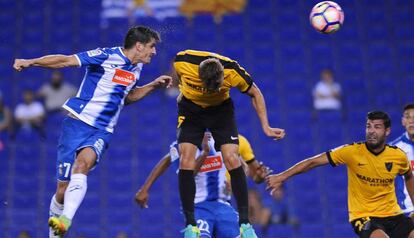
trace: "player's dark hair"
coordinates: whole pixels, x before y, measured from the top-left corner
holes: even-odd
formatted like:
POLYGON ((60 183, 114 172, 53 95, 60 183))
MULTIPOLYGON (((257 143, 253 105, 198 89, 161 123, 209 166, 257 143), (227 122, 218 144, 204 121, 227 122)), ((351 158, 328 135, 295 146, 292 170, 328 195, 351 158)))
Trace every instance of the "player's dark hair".
POLYGON ((133 47, 136 43, 137 42, 139 42, 143 44, 149 43, 153 38, 156 42, 160 42, 161 40, 160 36, 158 32, 150 28, 143 26, 134 26, 129 29, 125 37, 124 42, 124 47, 125 49, 129 49, 133 47))
POLYGON ((403 112, 405 112, 405 111, 410 109, 414 109, 414 103, 408 103, 410 104, 406 104, 403 109, 403 112))
POLYGON ((367 113, 367 119, 372 120, 383 120, 383 121, 385 128, 390 128, 391 126, 391 120, 389 116, 386 112, 380 111, 372 111, 367 113))
POLYGON ((223 66, 217 58, 210 58, 201 62, 199 66, 199 76, 208 90, 216 90, 220 87, 222 78, 223 78, 224 74, 224 68, 223 66))

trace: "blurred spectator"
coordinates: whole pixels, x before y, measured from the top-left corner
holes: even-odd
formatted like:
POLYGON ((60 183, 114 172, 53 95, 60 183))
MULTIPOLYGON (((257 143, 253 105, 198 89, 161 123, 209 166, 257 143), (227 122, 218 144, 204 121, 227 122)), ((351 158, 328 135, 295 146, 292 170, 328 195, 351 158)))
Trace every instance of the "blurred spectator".
POLYGON ((332 71, 328 69, 326 69, 321 72, 321 79, 316 85, 313 90, 314 105, 315 113, 314 117, 318 117, 320 113, 325 111, 328 112, 338 112, 342 109, 341 98, 341 88, 340 84, 334 81, 334 77, 332 71))
POLYGON ((119 232, 116 237, 117 238, 128 238, 128 235, 127 234, 123 232, 119 232))
POLYGON ((183 0, 180 11, 187 17, 192 17, 196 14, 203 13, 209 13, 215 16, 215 20, 219 21, 224 14, 229 13, 241 13, 244 9, 246 5, 246 0, 183 0))
POLYGON ((181 15, 179 8, 181 6, 182 0, 134 0, 134 15, 137 19, 139 24, 139 17, 151 16, 161 21, 168 17, 175 17, 181 15))
POLYGON ((102 7, 101 18, 106 20, 112 18, 127 18, 130 16, 131 10, 134 6, 134 1, 132 0, 102 0, 102 7))
POLYGON ((291 207, 289 207, 288 202, 286 196, 284 187, 282 185, 282 187, 274 192, 273 191, 272 197, 274 198, 274 202, 272 205, 272 215, 271 222, 275 224, 288 224, 293 226, 297 226, 299 225, 299 221, 296 215, 291 207))
POLYGON ((270 208, 264 206, 262 200, 261 196, 258 191, 253 189, 249 189, 248 193, 249 207, 249 219, 252 224, 260 225, 263 230, 266 230, 271 220, 271 212, 270 208))
POLYGON ((23 230, 19 232, 18 237, 19 238, 31 238, 31 236, 29 232, 25 230, 23 230))
POLYGON ((4 150, 5 145, 5 141, 8 136, 12 135, 12 115, 10 110, 4 103, 1 92, 0 93, 0 151, 4 150))
POLYGON ((37 93, 38 97, 43 99, 47 113, 58 112, 63 112, 62 106, 67 99, 75 95, 77 91, 75 87, 70 84, 64 82, 62 73, 59 71, 53 71, 51 78, 49 83, 44 84, 37 93))
POLYGON ((40 102, 34 101, 34 95, 33 91, 29 90, 25 90, 23 93, 23 103, 19 103, 15 108, 14 115, 18 129, 23 130, 30 133, 33 128, 39 131, 41 137, 45 137, 43 125, 45 116, 45 110, 43 106, 40 102))
MULTIPOLYGON (((10 133, 12 129, 12 115, 10 110, 4 103, 1 92, 0 93, 0 134, 6 134, 6 132, 10 133)), ((1 140, 1 136, 0 138, 1 140)))

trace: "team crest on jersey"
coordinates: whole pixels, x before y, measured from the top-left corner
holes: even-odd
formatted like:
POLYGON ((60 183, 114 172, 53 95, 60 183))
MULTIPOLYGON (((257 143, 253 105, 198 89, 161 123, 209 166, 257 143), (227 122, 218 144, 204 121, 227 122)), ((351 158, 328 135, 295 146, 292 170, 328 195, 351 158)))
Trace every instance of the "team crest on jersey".
POLYGON ((131 72, 120 69, 115 69, 115 72, 113 78, 112 77, 112 82, 125 86, 129 86, 131 84, 135 81, 135 74, 134 74, 131 72))
POLYGON ((388 172, 390 172, 392 169, 393 163, 391 162, 387 162, 386 161, 385 166, 388 172))
POLYGON ((99 55, 103 53, 100 49, 97 49, 93 50, 87 51, 87 55, 90 57, 93 57, 99 55))
POLYGON ((210 171, 220 170, 222 167, 223 163, 222 159, 220 155, 215 155, 213 156, 208 156, 203 163, 203 164, 200 169, 200 172, 212 172, 210 171))

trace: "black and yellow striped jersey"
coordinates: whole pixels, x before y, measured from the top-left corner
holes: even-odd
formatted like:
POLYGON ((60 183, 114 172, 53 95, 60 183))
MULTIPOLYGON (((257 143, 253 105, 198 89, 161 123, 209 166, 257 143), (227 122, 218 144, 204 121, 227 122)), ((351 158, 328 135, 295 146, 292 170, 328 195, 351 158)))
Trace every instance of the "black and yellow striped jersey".
POLYGON ((402 175, 411 171, 407 156, 402 150, 397 147, 386 145, 382 152, 375 154, 368 149, 365 143, 356 143, 348 145, 342 146, 327 152, 329 162, 334 166, 341 164, 347 165, 348 181, 348 199, 349 217, 350 221, 364 217, 383 217, 394 216, 402 213, 402 212, 397 202, 394 183, 394 180, 397 175, 402 175))
POLYGON ((230 88, 237 87, 242 92, 247 92, 252 85, 253 82, 249 74, 235 61, 229 58, 211 52, 190 50, 187 50, 177 53, 174 63, 174 68, 177 74, 179 81, 179 87, 183 96, 201 107, 217 106, 230 97, 230 88), (224 67, 224 81, 219 91, 208 91, 203 85, 198 73, 200 63, 209 58, 218 58, 224 67))

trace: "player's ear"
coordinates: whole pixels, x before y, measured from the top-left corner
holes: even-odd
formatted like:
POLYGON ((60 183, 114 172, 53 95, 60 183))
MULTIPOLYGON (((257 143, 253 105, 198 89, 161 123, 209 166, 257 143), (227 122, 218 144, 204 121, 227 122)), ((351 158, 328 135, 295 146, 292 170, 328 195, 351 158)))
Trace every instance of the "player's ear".
POLYGON ((137 51, 142 51, 142 50, 144 47, 144 45, 140 42, 137 41, 135 45, 137 51))
POLYGON ((385 129, 387 130, 385 132, 387 137, 388 136, 389 136, 391 132, 391 128, 390 127, 385 129))

